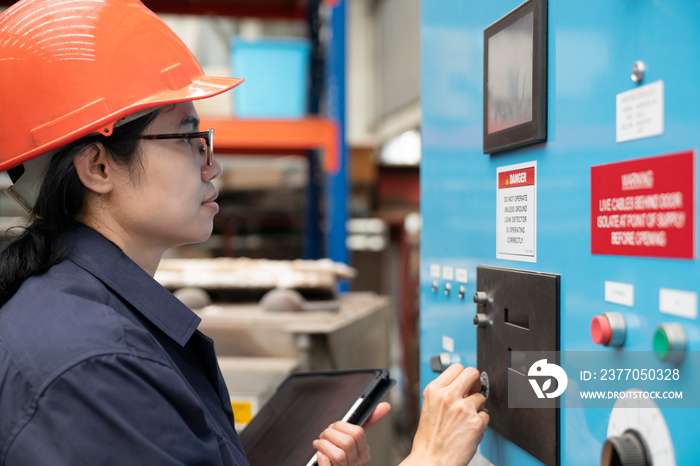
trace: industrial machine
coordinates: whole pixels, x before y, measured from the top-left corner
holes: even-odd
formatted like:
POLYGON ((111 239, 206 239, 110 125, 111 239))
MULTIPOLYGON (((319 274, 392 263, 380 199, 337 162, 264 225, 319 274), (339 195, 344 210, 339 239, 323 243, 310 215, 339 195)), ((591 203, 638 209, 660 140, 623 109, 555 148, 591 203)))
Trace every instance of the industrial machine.
POLYGON ((700 399, 694 388, 700 381, 698 307, 700 280, 697 246, 697 151, 700 144, 700 88, 695 79, 700 67, 700 3, 685 1, 618 0, 562 1, 531 0, 430 0, 421 3, 421 84, 423 156, 421 164, 421 204, 422 220, 420 298, 421 384, 424 388, 447 364, 458 362, 479 368, 491 422, 474 465, 642 465, 665 466, 700 464, 700 444, 696 430, 700 399))

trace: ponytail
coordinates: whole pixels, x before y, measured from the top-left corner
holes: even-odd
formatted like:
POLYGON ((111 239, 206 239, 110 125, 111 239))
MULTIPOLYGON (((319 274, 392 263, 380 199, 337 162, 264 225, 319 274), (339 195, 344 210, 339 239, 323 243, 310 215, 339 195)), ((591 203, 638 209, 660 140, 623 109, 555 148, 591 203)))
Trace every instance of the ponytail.
POLYGON ((94 135, 88 136, 66 146, 53 155, 45 173, 36 203, 30 216, 30 222, 20 233, 0 249, 0 306, 4 305, 16 292, 24 281, 31 276, 43 273, 62 259, 63 251, 54 249, 53 244, 56 237, 76 224, 75 217, 82 207, 84 198, 84 188, 76 172, 72 159, 81 151, 93 143, 101 143, 117 164, 128 168, 133 175, 138 169, 140 158, 138 153, 139 143, 138 137, 155 118, 158 110, 131 122, 115 128, 111 136, 94 135))

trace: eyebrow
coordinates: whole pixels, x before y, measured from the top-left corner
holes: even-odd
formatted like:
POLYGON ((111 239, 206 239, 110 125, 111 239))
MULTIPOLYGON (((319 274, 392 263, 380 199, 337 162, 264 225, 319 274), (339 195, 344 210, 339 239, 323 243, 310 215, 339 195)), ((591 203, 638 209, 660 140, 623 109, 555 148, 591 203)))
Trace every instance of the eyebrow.
POLYGON ((193 131, 197 131, 198 130, 200 121, 197 117, 192 115, 188 115, 181 121, 179 127, 182 128, 187 128, 189 125, 193 131))

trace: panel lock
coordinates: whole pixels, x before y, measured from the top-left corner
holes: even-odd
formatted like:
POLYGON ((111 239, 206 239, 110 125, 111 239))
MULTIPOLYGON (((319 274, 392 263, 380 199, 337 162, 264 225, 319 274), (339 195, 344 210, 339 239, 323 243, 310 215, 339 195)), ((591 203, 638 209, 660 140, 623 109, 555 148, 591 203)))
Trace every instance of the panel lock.
POLYGON ((560 307, 560 280, 559 275, 484 266, 479 265, 477 269, 476 290, 473 301, 477 304, 474 319, 477 347, 477 368, 484 373, 481 378, 482 394, 487 397, 485 407, 490 417, 489 427, 548 466, 560 466, 560 412, 556 401, 548 400, 554 409, 523 408, 513 409, 509 408, 510 397, 533 392, 527 369, 520 367, 530 367, 535 360, 530 361, 530 352, 543 352, 554 355, 559 351, 560 307))

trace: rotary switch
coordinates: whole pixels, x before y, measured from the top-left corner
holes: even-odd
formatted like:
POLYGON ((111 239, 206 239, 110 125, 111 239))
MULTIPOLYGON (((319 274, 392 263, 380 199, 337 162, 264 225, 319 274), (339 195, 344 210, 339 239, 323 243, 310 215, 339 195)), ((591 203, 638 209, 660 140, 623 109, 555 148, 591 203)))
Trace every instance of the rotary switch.
POLYGON ((606 312, 601 315, 593 317, 590 326, 591 337, 594 343, 605 346, 620 347, 624 345, 626 334, 626 326, 623 314, 616 312, 606 312))
POLYGON ((601 466, 652 466, 646 446, 639 434, 634 429, 629 429, 619 436, 614 436, 607 439, 603 446, 601 457, 601 466))
POLYGON ((668 426, 662 413, 657 404, 652 399, 641 396, 643 392, 639 389, 630 389, 623 392, 625 396, 619 397, 613 407, 609 417, 607 433, 607 439, 604 443, 601 453, 601 465, 606 466, 620 465, 629 466, 645 465, 662 466, 677 466, 674 448, 668 426))

